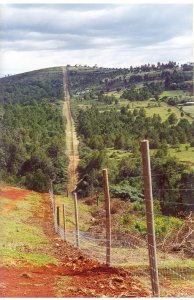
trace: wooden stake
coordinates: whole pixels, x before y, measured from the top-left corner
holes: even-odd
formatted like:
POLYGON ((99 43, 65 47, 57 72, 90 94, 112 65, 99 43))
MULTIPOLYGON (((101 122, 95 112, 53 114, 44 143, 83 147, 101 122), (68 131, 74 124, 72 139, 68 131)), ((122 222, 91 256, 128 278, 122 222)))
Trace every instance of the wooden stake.
POLYGON ((143 164, 144 187, 144 191, 146 206, 147 228, 148 249, 149 255, 150 268, 151 278, 152 292, 154 297, 160 297, 159 286, 158 270, 157 261, 156 249, 155 232, 154 222, 153 201, 152 188, 151 167, 150 163, 149 146, 149 141, 144 139, 141 143, 141 147, 143 164))
POLYGON ((60 224, 60 218, 59 211, 60 213, 59 209, 59 206, 57 206, 57 226, 61 225, 60 224))
POLYGON ((108 173, 107 169, 104 169, 102 170, 103 176, 104 193, 106 212, 106 264, 109 265, 110 265, 111 261, 111 224, 110 207, 110 199, 109 188, 108 177, 108 173))
POLYGON ((53 205, 54 215, 56 212, 56 207, 55 196, 54 195, 52 197, 53 201, 53 205))
POLYGON ((64 231, 64 240, 66 240, 66 222, 65 209, 65 204, 63 204, 63 217, 64 231))
POLYGON ((78 212, 77 197, 77 193, 74 193, 74 201, 75 215, 75 219, 76 235, 76 243, 78 250, 80 246, 79 237, 79 227, 78 212))

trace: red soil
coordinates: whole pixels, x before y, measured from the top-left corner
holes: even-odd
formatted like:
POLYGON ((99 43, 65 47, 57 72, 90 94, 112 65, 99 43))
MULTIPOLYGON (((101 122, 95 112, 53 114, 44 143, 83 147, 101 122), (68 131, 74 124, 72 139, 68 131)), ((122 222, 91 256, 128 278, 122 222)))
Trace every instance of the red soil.
POLYGON ((5 198, 12 200, 24 200, 24 198, 28 196, 30 193, 30 191, 26 190, 21 190, 14 188, 6 188, 8 189, 4 189, 0 191, 0 197, 5 198))
POLYGON ((130 277, 123 272, 116 269, 103 266, 96 267, 95 263, 93 268, 86 265, 84 269, 77 267, 72 268, 65 265, 59 266, 52 265, 44 267, 37 267, 31 266, 20 268, 2 268, 0 274, 0 279, 3 285, 2 292, 0 292, 0 297, 16 297, 20 298, 27 297, 58 297, 56 296, 65 297, 101 297, 105 296, 112 297, 144 297, 149 295, 130 277), (61 280, 61 284, 57 284, 57 279, 61 280))
MULTIPOLYGON (((42 194, 43 203, 41 214, 33 214, 35 215, 26 222, 30 224, 35 224, 42 228, 51 246, 51 249, 45 248, 43 253, 48 254, 58 259, 60 265, 49 265, 42 267, 38 267, 30 265, 25 265, 19 262, 17 267, 4 266, 0 270, 0 297, 15 297, 19 298, 30 297, 85 297, 145 297, 151 295, 141 287, 141 284, 136 281, 128 274, 120 268, 113 268, 92 260, 82 255, 81 251, 62 241, 54 231, 51 206, 48 194, 42 194)), ((29 191, 21 191, 25 197, 29 191)), ((11 196, 11 189, 9 191, 11 196)))

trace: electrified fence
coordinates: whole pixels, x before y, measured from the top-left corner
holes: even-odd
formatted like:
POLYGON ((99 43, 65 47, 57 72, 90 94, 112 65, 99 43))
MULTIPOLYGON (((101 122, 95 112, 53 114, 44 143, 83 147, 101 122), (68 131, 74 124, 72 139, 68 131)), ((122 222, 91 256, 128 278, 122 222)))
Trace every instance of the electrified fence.
MULTIPOLYGON (((102 174, 103 178, 104 188, 105 210, 104 209, 105 229, 101 233, 97 233, 79 230, 79 216, 77 194, 73 194, 75 220, 75 230, 71 231, 67 230, 66 219, 65 203, 59 207, 56 203, 52 183, 51 183, 49 191, 53 212, 54 224, 55 230, 63 240, 73 245, 81 250, 86 255, 107 265, 124 267, 128 272, 139 280, 143 286, 151 290, 153 296, 175 296, 194 296, 194 246, 191 241, 194 241, 194 223, 191 211, 189 223, 189 229, 185 231, 185 225, 179 229, 174 240, 175 245, 173 251, 167 251, 166 246, 168 238, 173 238, 166 235, 162 242, 156 242, 155 231, 155 222, 157 218, 157 212, 154 217, 152 189, 152 180, 148 140, 141 143, 142 159, 142 166, 143 172, 142 179, 144 182, 145 212, 135 210, 136 224, 146 217, 147 227, 147 240, 141 236, 130 232, 119 234, 111 234, 111 210, 107 169, 104 169, 102 174), (186 256, 180 251, 176 252, 176 243, 180 245, 190 237, 187 247, 190 255, 186 256)), ((188 207, 193 207, 193 203, 187 203, 188 207)))

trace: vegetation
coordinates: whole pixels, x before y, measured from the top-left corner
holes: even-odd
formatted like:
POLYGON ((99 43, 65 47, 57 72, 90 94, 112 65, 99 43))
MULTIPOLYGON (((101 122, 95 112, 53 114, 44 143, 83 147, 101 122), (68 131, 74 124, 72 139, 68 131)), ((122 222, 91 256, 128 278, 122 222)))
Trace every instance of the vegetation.
POLYGON ((18 184, 37 191, 44 192, 48 190, 48 183, 49 179, 55 179, 56 185, 58 192, 63 188, 67 178, 67 159, 64 153, 65 149, 65 123, 57 97, 63 98, 62 90, 58 88, 62 81, 62 72, 55 71, 51 70, 42 71, 23 74, 1 79, 0 84, 2 88, 0 112, 1 113, 0 126, 0 157, 1 177, 6 181, 13 184, 18 184))
MULTIPOLYGON (((0 255, 1 253, 2 264, 8 266, 17 263, 18 266, 23 265, 27 262, 35 266, 43 266, 51 263, 56 264, 58 263, 57 259, 44 252, 46 246, 47 252, 51 249, 48 240, 44 234, 43 230, 36 225, 26 224, 26 220, 27 220, 33 216, 33 213, 39 211, 40 216, 42 212, 41 207, 41 196, 35 193, 28 193, 28 195, 19 199, 19 201, 16 200, 12 201, 4 196, 5 197, 0 197, 1 209, 1 225, 2 229, 1 240, 0 255), (7 205, 9 205, 9 213, 7 213, 7 205)), ((19 191, 23 194, 23 190, 17 190, 12 188, 11 190, 14 196, 14 191, 19 191)))
POLYGON ((63 99, 63 74, 61 68, 50 68, 46 69, 24 73, 17 75, 5 77, 0 79, 0 104, 14 103, 31 104, 34 100, 39 101, 43 99, 47 99, 47 101, 53 103, 57 101, 57 99, 63 99))
POLYGON ((4 106, 3 118, 1 120, 1 149, 0 158, 2 178, 8 182, 23 185, 31 189, 39 191, 47 191, 49 178, 56 179, 57 185, 62 185, 66 180, 67 176, 66 172, 67 160, 64 154, 65 143, 64 136, 65 122, 59 109, 55 106, 44 101, 28 105, 14 104, 8 104, 4 106))
POLYGON ((77 191, 84 197, 93 191, 102 188, 101 169, 108 166, 112 196, 142 203, 143 183, 141 179, 141 166, 139 148, 139 141, 146 138, 150 141, 150 148, 154 149, 153 158, 153 173, 162 175, 153 177, 155 199, 159 200, 161 213, 165 215, 177 215, 183 210, 187 210, 187 203, 190 203, 194 196, 193 191, 185 193, 181 188, 190 186, 190 180, 194 175, 192 169, 187 165, 180 163, 173 155, 183 145, 188 144, 188 150, 192 146, 194 123, 190 117, 185 114, 181 108, 172 106, 171 100, 175 98, 176 104, 189 100, 191 96, 189 87, 185 82, 191 81, 191 69, 189 64, 180 67, 175 63, 169 61, 169 64, 147 65, 139 67, 113 71, 101 69, 96 73, 91 69, 75 69, 69 73, 71 92, 74 98, 74 104, 77 129, 80 139, 80 153, 81 161, 79 169, 80 180, 77 191), (86 75, 92 74, 86 89, 84 84, 86 75), (96 74, 100 78, 97 85, 94 84, 96 74), (83 91, 78 91, 78 85, 83 91), (78 81, 74 82, 76 77, 78 81))
POLYGON ((136 109, 132 112, 123 106, 119 112, 114 109, 102 113, 101 114, 96 106, 92 106, 92 108, 85 110, 79 110, 77 117, 78 122, 77 127, 78 132, 86 144, 88 146, 92 149, 102 150, 106 147, 108 148, 115 147, 115 149, 124 149, 134 151, 138 141, 144 138, 149 139, 151 148, 156 149, 163 147, 167 144, 174 146, 177 144, 191 141, 193 137, 194 122, 191 124, 185 119, 178 120, 175 114, 171 113, 166 121, 163 123, 159 114, 155 114, 151 117, 147 117, 145 109, 136 109))

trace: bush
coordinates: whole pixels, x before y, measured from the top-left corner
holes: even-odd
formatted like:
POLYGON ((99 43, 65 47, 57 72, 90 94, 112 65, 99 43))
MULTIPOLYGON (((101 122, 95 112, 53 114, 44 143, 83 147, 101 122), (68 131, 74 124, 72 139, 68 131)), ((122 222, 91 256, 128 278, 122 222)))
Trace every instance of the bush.
POLYGON ((125 184, 123 185, 119 185, 111 186, 110 188, 110 192, 113 198, 114 197, 118 197, 126 200, 135 201, 143 201, 144 197, 142 193, 135 188, 128 185, 129 184, 125 184))

